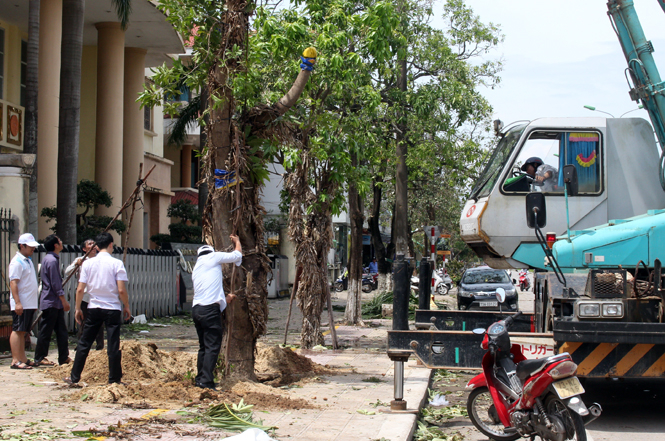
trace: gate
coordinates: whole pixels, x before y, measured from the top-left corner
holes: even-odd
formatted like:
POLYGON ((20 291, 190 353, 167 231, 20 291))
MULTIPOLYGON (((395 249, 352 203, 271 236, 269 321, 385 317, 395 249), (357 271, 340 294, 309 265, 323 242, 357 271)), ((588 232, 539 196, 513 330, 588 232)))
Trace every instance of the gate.
POLYGON ((11 216, 11 210, 0 208, 0 273, 2 280, 0 283, 0 348, 4 350, 8 344, 8 340, 11 333, 11 329, 12 321, 10 313, 10 292, 8 276, 8 266, 11 260, 12 256, 11 236, 14 230, 14 221, 11 216))

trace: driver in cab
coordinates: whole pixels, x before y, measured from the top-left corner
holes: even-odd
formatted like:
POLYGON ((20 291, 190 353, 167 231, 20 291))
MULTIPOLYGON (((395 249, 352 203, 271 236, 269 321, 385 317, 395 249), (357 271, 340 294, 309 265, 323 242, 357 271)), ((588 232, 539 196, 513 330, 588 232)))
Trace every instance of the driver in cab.
POLYGON ((538 157, 531 157, 526 160, 526 162, 522 165, 521 170, 534 179, 532 185, 536 187, 540 187, 540 191, 545 192, 557 191, 557 180, 558 170, 548 164, 546 164, 538 157))

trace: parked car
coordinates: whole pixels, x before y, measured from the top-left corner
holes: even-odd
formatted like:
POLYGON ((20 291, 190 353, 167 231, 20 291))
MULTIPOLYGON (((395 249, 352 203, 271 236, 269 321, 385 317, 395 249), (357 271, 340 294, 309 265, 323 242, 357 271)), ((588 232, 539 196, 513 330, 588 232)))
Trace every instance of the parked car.
POLYGON ((506 270, 494 269, 487 266, 472 268, 465 271, 458 285, 457 296, 459 310, 499 310, 499 303, 496 297, 496 289, 500 287, 504 289, 506 294, 505 302, 501 305, 501 309, 505 311, 518 311, 518 294, 506 270))

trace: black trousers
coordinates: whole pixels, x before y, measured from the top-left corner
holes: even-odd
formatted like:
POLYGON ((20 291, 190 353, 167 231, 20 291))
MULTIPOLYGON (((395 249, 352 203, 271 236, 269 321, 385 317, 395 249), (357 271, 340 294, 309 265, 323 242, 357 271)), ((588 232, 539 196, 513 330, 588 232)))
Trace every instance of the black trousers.
MULTIPOLYGON (((104 348, 104 328, 101 326, 99 332, 96 337, 96 345, 95 349, 100 350, 104 348)), ((87 318, 88 312, 88 302, 82 301, 81 305, 81 309, 83 314, 84 319, 84 323, 87 318)), ((84 325, 79 325, 77 335, 77 341, 81 339, 82 334, 84 325)))
POLYGON ((39 362, 47 357, 50 343, 53 332, 55 331, 58 350, 58 364, 64 364, 69 359, 68 338, 68 333, 65 318, 65 314, 64 309, 50 308, 43 310, 39 322, 39 326, 38 339, 35 351, 35 361, 39 362))
POLYGON ((216 303, 211 305, 197 305, 192 308, 192 316, 199 339, 199 347, 197 363, 197 368, 198 372, 195 379, 196 384, 203 387, 214 388, 214 372, 221 348, 223 333, 223 322, 219 304, 216 303))
POLYGON ((120 328, 122 321, 122 311, 97 308, 88 308, 88 314, 83 326, 83 330, 81 338, 78 343, 78 347, 71 373, 70 378, 73 383, 78 383, 85 365, 86 360, 93 343, 97 336, 102 325, 106 324, 107 340, 107 351, 109 363, 109 383, 117 383, 121 381, 122 375, 120 343, 120 328))

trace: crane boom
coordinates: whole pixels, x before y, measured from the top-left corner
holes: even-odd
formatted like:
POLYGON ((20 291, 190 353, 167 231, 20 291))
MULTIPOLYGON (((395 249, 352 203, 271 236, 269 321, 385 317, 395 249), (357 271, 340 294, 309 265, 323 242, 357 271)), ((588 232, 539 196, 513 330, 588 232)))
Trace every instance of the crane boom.
MULTIPOLYGON (((622 48, 628 65, 627 71, 630 75, 629 85, 631 88, 629 93, 632 100, 641 103, 648 113, 654 128, 661 149, 660 172, 661 185, 665 191, 665 177, 663 167, 663 161, 665 154, 665 82, 662 81, 652 54, 654 50, 652 43, 646 39, 632 0, 609 0, 607 4, 609 16, 622 48)), ((665 12, 665 0, 658 0, 659 4, 665 12)))

